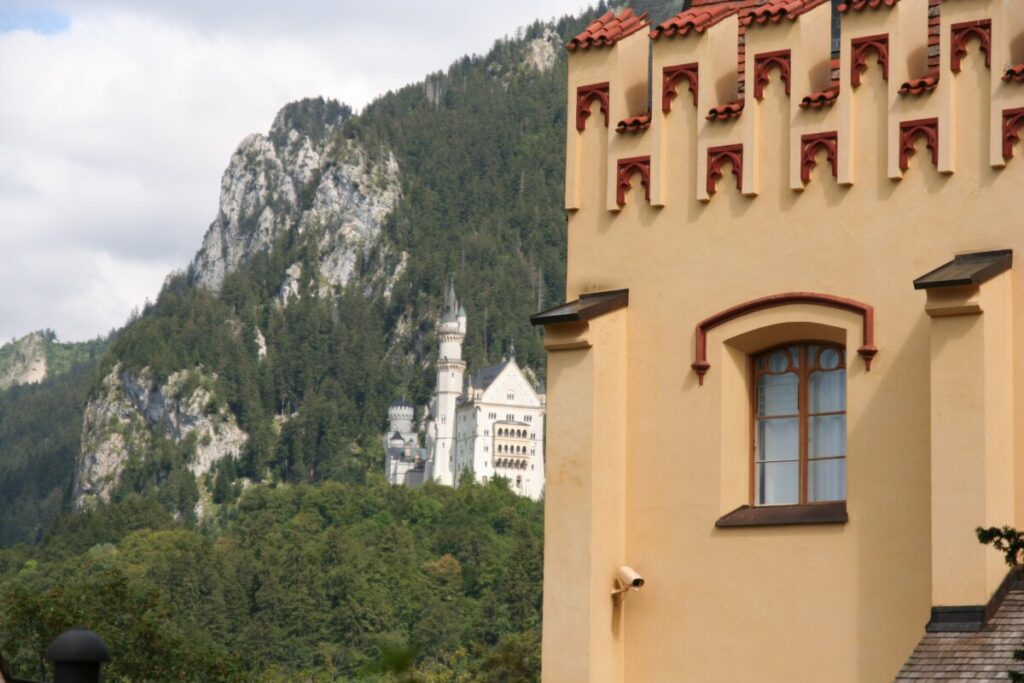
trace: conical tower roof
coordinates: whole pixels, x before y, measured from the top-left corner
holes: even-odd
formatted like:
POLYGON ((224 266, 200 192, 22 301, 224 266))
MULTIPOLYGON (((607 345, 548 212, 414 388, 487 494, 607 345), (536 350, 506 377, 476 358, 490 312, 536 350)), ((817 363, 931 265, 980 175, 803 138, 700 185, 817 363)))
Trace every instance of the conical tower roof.
POLYGON ((461 308, 455 294, 454 281, 453 276, 449 276, 448 285, 446 291, 442 316, 442 321, 446 322, 455 321, 459 314, 461 308))

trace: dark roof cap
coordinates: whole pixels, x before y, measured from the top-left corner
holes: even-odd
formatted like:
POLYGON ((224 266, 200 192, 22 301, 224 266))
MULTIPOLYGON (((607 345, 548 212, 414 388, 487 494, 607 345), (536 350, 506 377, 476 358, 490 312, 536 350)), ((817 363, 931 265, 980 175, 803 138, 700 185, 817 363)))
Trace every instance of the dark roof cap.
POLYGON ((979 285, 1010 269, 1012 265, 1012 249, 970 253, 958 255, 952 260, 914 280, 914 289, 922 289, 975 285, 979 285))
POLYGON ((629 299, 629 289, 622 289, 612 291, 583 294, 576 300, 540 312, 532 316, 530 320, 533 325, 545 325, 559 323, 585 321, 627 306, 629 299))
POLYGON ((404 396, 403 397, 395 400, 390 404, 390 407, 405 407, 414 408, 413 404, 406 400, 404 396))
POLYGON ((47 659, 54 662, 69 663, 101 663, 110 661, 109 651, 103 639, 92 631, 82 628, 74 628, 59 635, 47 648, 45 654, 47 659))

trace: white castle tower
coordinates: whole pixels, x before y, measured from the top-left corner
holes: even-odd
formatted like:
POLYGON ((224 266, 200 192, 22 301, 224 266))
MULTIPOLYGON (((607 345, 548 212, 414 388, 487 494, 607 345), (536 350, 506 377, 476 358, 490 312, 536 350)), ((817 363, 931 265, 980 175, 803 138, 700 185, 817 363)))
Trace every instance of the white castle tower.
POLYGON ((456 411, 463 389, 466 363, 462 358, 462 346, 466 333, 467 324, 465 311, 456 298, 453 281, 450 280, 438 329, 439 347, 436 390, 431 412, 434 420, 434 441, 432 445, 433 477, 435 481, 450 486, 457 485, 457 476, 453 462, 455 438, 456 411))
POLYGON ((414 426, 414 406, 403 398, 393 401, 388 411, 388 430, 384 438, 384 445, 387 456, 387 477, 394 483, 416 486, 421 484, 430 477, 429 466, 425 449, 418 447, 419 438, 414 426))
POLYGON ((425 411, 423 424, 426 440, 425 448, 418 447, 418 436, 414 431, 414 407, 403 399, 394 402, 388 411, 389 428, 384 437, 387 477, 392 484, 416 487, 431 480, 449 486, 458 486, 462 477, 470 477, 482 483, 501 478, 518 494, 539 500, 544 493, 544 423, 546 404, 544 393, 537 390, 535 379, 518 366, 512 353, 500 363, 484 368, 464 382, 466 364, 461 355, 467 328, 467 316, 456 297, 453 283, 449 280, 440 321, 437 328, 439 344, 435 393, 425 411))

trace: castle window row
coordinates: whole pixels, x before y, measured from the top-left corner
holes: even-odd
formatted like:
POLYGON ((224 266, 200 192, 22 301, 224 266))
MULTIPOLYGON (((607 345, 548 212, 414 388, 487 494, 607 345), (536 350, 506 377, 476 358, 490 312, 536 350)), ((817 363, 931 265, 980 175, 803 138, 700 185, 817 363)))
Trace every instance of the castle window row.
POLYGON ((516 429, 500 428, 496 430, 496 436, 501 437, 524 438, 528 438, 526 429, 516 429))
MULTIPOLYGON (((513 445, 507 444, 498 444, 496 447, 496 452, 505 454, 526 455, 528 450, 526 446, 513 445)), ((533 451, 531 448, 530 450, 531 454, 533 451)))
POLYGON ((526 461, 515 459, 495 459, 495 469, 513 469, 524 470, 528 467, 526 461))

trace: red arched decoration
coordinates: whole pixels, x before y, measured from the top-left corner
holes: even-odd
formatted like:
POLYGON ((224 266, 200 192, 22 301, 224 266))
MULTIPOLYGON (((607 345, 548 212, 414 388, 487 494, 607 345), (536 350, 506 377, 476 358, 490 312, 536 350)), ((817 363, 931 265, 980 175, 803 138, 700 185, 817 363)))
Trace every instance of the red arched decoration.
POLYGON ((815 157, 819 150, 824 149, 827 155, 827 159, 831 165, 833 177, 838 177, 838 135, 837 131, 803 135, 801 139, 802 144, 801 157, 801 178, 804 183, 809 182, 811 171, 818 165, 815 157))
POLYGON ((951 70, 958 73, 961 69, 962 60, 968 53, 967 46, 968 40, 972 37, 977 37, 981 43, 981 50, 985 53, 987 67, 991 67, 991 19, 982 20, 959 23, 951 25, 951 70))
POLYGON ((641 183, 645 190, 645 198, 650 202, 650 156, 622 159, 618 160, 617 171, 616 193, 617 203, 620 207, 625 206, 625 193, 632 187, 632 175, 638 172, 641 176, 641 183))
POLYGON ((1003 111, 1003 157, 1008 160, 1013 157, 1013 149, 1015 145, 1020 142, 1022 129, 1024 126, 1024 108, 1016 108, 1003 111))
POLYGON ((610 124, 609 97, 609 82, 600 83, 581 86, 577 88, 576 113, 576 127, 578 131, 584 131, 587 119, 590 115, 590 108, 595 100, 600 103, 600 109, 603 114, 606 127, 610 124))
POLYGON ((915 152, 914 144, 917 138, 921 136, 925 138, 928 149, 931 150, 932 163, 937 166, 939 153, 938 118, 931 118, 900 122, 900 169, 906 171, 909 167, 909 159, 915 152))
POLYGON ((764 86, 770 82, 769 73, 772 67, 778 67, 781 73, 781 77, 785 84, 785 91, 788 97, 791 92, 791 63, 790 50, 776 51, 756 54, 754 58, 754 97, 759 100, 763 98, 764 86))
POLYGON ((851 85, 855 87, 861 85, 861 78, 863 73, 867 68, 867 55, 873 51, 877 54, 878 63, 882 66, 884 80, 888 81, 889 71, 889 56, 888 52, 889 40, 888 34, 875 35, 856 38, 851 41, 851 85))
POLYGON ((863 320, 863 342, 857 353, 864 359, 866 369, 870 371, 872 360, 878 351, 874 344, 874 311, 873 307, 854 300, 830 295, 806 292, 798 292, 769 296, 749 301, 724 310, 709 317, 699 323, 696 328, 695 359, 691 366, 698 375, 700 385, 703 385, 704 376, 710 368, 710 364, 707 360, 707 333, 716 327, 734 319, 765 309, 794 304, 807 304, 824 306, 849 311, 860 315, 863 320))
POLYGON ((737 182, 737 188, 742 190, 743 144, 738 144, 708 148, 707 191, 709 195, 715 193, 718 181, 723 177, 722 169, 726 163, 730 163, 737 182))
POLYGON ((697 62, 663 67, 662 96, 662 111, 668 113, 671 109, 672 101, 677 94, 677 87, 683 80, 687 81, 692 96, 694 107, 698 105, 699 68, 697 62))

